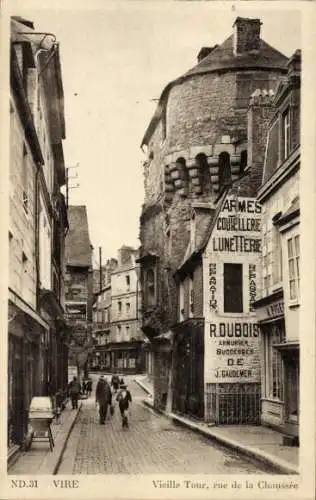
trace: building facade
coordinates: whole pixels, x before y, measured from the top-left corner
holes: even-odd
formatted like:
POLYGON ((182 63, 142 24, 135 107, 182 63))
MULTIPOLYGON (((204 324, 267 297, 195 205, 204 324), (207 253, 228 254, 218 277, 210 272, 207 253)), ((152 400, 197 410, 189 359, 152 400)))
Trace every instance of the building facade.
POLYGON ((144 337, 141 327, 141 292, 139 280, 139 266, 136 262, 138 255, 138 251, 129 246, 122 246, 118 251, 118 266, 111 274, 111 338, 108 348, 111 360, 111 371, 115 373, 138 373, 144 370, 144 357, 142 347, 144 337))
POLYGON ((300 50, 289 59, 287 79, 279 86, 274 101, 275 111, 269 130, 262 186, 258 194, 258 200, 262 206, 263 215, 262 236, 262 280, 261 297, 255 304, 262 334, 262 407, 261 422, 278 429, 293 437, 293 442, 298 443, 299 425, 299 322, 300 296, 300 212, 299 205, 300 147, 300 81, 301 59, 300 50))
POLYGON ((11 20, 10 156, 9 249, 9 307, 8 330, 8 446, 27 444, 27 436, 31 429, 28 424, 28 408, 33 396, 45 395, 53 396, 59 388, 65 389, 67 385, 67 328, 64 315, 64 241, 68 223, 65 201, 60 189, 65 183, 65 171, 62 142, 65 136, 63 93, 59 51, 54 35, 36 32, 33 23, 14 16, 11 20))
POLYGON ((69 231, 66 238, 66 263, 65 286, 65 306, 72 339, 69 349, 69 366, 76 366, 80 376, 82 370, 87 372, 88 368, 88 359, 92 346, 92 313, 93 291, 92 252, 92 246, 90 242, 87 213, 85 206, 68 206, 69 224, 69 231))
POLYGON ((91 363, 91 369, 96 371, 100 370, 111 371, 111 356, 107 348, 110 341, 111 343, 111 306, 112 302, 111 295, 111 282, 106 287, 99 292, 95 294, 93 306, 93 331, 92 331, 94 347, 93 355, 91 363))
MULTIPOLYGON (((233 34, 219 46, 205 47, 198 53, 198 64, 184 75, 168 84, 162 93, 155 113, 145 133, 141 146, 147 146, 147 158, 145 164, 145 197, 140 222, 141 253, 140 257, 143 298, 143 310, 142 329, 150 341, 154 359, 154 402, 157 407, 165 409, 172 394, 172 365, 175 333, 172 328, 178 321, 178 292, 174 275, 184 261, 189 244, 192 204, 197 202, 208 203, 215 211, 223 191, 243 175, 247 165, 253 167, 260 182, 261 178, 256 166, 263 163, 264 150, 248 159, 248 127, 253 128, 248 118, 248 108, 250 97, 255 90, 264 90, 269 97, 286 73, 287 58, 260 38, 260 19, 237 18, 233 27, 233 34)), ((200 322, 195 335, 201 337, 203 329, 200 322)), ((251 119, 257 119, 254 113, 251 119)))

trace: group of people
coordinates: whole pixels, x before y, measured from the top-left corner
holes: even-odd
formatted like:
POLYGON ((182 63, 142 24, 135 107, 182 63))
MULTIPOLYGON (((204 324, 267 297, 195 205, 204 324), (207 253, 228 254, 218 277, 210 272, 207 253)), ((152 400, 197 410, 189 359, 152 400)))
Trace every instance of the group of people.
MULTIPOLYGON (((124 380, 117 375, 112 376, 110 384, 105 377, 101 374, 96 387, 96 403, 99 409, 99 421, 101 425, 105 424, 106 419, 109 409, 112 416, 114 413, 113 397, 118 402, 123 428, 128 428, 129 424, 128 419, 128 410, 132 399, 130 391, 128 390, 124 380)), ((85 394, 89 397, 92 391, 92 380, 90 377, 83 381, 82 387, 77 377, 73 377, 72 381, 69 385, 68 391, 71 399, 73 409, 78 409, 78 400, 81 393, 85 394)))
POLYGON ((96 402, 99 406, 99 412, 100 424, 104 426, 109 407, 112 416, 114 413, 113 397, 118 403, 122 421, 122 427, 127 429, 129 425, 128 418, 128 412, 129 406, 132 401, 131 394, 122 378, 120 379, 118 375, 114 375, 113 374, 110 385, 104 375, 101 375, 96 387, 96 402))

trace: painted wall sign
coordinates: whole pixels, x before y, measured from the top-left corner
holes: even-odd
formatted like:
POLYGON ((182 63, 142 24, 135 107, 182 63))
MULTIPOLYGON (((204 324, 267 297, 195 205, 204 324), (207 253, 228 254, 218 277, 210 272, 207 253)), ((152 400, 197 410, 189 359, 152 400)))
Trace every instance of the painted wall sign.
POLYGON ((255 309, 254 304, 256 300, 257 291, 256 276, 257 278, 256 269, 256 265, 254 264, 249 264, 249 311, 254 313, 255 309))
POLYGON ((259 353, 260 331, 259 326, 254 319, 242 320, 244 319, 225 321, 222 319, 206 324, 205 349, 205 381, 208 383, 239 383, 243 382, 252 383, 256 383, 260 382, 260 362, 259 353))
POLYGON ((216 228, 212 239, 211 250, 218 253, 252 253, 259 254, 261 251, 261 206, 257 201, 251 198, 233 198, 231 197, 226 199, 223 206, 216 223, 216 228))
POLYGON ((218 309, 217 308, 217 297, 216 299, 217 291, 216 268, 216 263, 210 263, 208 268, 208 272, 209 296, 209 307, 210 311, 218 309))

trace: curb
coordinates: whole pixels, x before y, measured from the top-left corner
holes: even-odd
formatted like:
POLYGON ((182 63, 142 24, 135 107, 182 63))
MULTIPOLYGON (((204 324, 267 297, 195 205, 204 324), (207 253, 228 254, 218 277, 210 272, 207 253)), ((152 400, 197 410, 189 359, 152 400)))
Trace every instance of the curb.
POLYGON ((7 457, 7 470, 9 470, 9 468, 13 466, 18 459, 21 453, 21 450, 19 445, 14 445, 11 450, 9 450, 7 457))
POLYGON ((152 397, 152 393, 150 389, 148 389, 148 387, 139 380, 137 379, 132 380, 139 385, 146 393, 152 397))
MULTIPOLYGON (((226 447, 236 451, 241 454, 271 468, 277 472, 290 475, 295 474, 295 475, 299 474, 299 468, 292 464, 267 453, 259 449, 246 446, 228 438, 221 436, 217 433, 209 429, 203 429, 197 424, 179 416, 173 413, 167 413, 161 410, 157 412, 162 414, 173 421, 186 427, 212 440, 217 442, 226 447)), ((152 402, 147 399, 143 399, 143 404, 156 411, 152 402)))
POLYGON ((78 409, 74 414, 70 416, 67 422, 67 426, 64 434, 62 431, 61 435, 55 444, 54 449, 52 453, 47 455, 44 460, 38 471, 38 475, 55 475, 57 472, 61 462, 68 440, 72 430, 78 417, 82 407, 82 402, 78 409))

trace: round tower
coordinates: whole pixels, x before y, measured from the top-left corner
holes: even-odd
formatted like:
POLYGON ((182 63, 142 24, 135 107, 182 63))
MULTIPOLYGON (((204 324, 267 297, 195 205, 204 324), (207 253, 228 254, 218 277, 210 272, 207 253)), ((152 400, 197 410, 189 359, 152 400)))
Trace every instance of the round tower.
POLYGON ((144 135, 142 147, 147 146, 147 159, 144 166, 145 184, 145 198, 141 218, 141 263, 144 294, 144 331, 153 336, 167 330, 176 318, 176 300, 174 289, 173 274, 183 260, 190 236, 190 219, 192 202, 200 201, 215 204, 221 191, 239 178, 247 166, 247 114, 250 97, 256 89, 274 91, 278 83, 287 70, 287 58, 260 38, 260 19, 237 18, 233 26, 233 34, 221 44, 213 47, 203 47, 198 54, 198 64, 186 73, 168 84, 162 92, 156 111, 144 135), (149 309, 146 304, 146 273, 149 267, 155 271, 156 302, 149 309))

